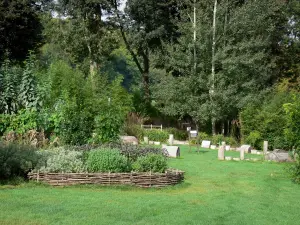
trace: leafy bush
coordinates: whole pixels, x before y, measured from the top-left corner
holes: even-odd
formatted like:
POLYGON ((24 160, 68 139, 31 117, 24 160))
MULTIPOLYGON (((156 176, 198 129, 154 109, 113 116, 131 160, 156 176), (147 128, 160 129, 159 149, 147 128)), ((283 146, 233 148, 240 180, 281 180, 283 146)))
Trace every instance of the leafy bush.
POLYGON ((86 171, 82 158, 82 153, 77 151, 73 151, 67 150, 61 147, 48 151, 44 151, 40 152, 41 156, 40 158, 39 166, 36 167, 36 171, 38 169, 42 172, 49 172, 58 173, 62 172, 69 173, 75 173, 82 172, 86 171))
POLYGON ((261 137, 261 134, 257 131, 252 131, 246 138, 246 143, 251 144, 251 146, 255 147, 256 148, 261 149, 262 147, 262 141, 263 141, 261 137))
MULTIPOLYGON (((286 139, 284 134, 284 130, 286 126, 285 113, 283 106, 286 103, 291 101, 291 94, 286 91, 281 92, 275 91, 270 94, 266 96, 263 101, 259 101, 255 103, 250 104, 242 110, 240 114, 241 122, 241 126, 242 142, 246 142, 249 137, 253 139, 255 135, 260 134, 260 140, 255 141, 255 147, 261 147, 261 145, 257 143, 265 140, 269 142, 270 149, 280 148, 288 150, 290 146, 286 139), (257 132, 251 134, 251 132, 257 132)), ((253 142, 255 140, 250 140, 253 142)))
POLYGON ((170 134, 173 134, 174 135, 174 139, 178 140, 182 140, 183 141, 188 139, 188 132, 183 130, 181 130, 174 128, 169 128, 165 130, 170 134))
POLYGON ((140 140, 143 140, 145 130, 139 125, 131 124, 127 124, 124 128, 124 133, 125 133, 130 136, 134 136, 140 140))
POLYGON ((132 145, 128 145, 122 144, 117 148, 120 149, 121 154, 125 156, 132 162, 136 161, 138 157, 145 156, 149 154, 163 155, 161 156, 166 157, 167 157, 168 154, 167 151, 163 150, 159 147, 155 148, 156 147, 151 147, 132 145))
POLYGON ((203 132, 199 132, 198 135, 198 139, 200 142, 204 140, 210 140, 210 137, 207 133, 203 132))
POLYGON ((299 127, 300 121, 300 94, 298 94, 293 96, 293 99, 291 103, 284 104, 284 108, 286 113, 285 119, 287 124, 285 129, 284 132, 286 138, 294 149, 295 154, 295 160, 296 162, 292 165, 291 169, 291 173, 293 181, 297 183, 300 183, 300 125, 299 127))
POLYGON ((162 142, 166 142, 169 137, 169 133, 167 131, 163 130, 162 131, 160 130, 145 130, 144 135, 148 137, 150 139, 148 140, 162 142))
POLYGON ((138 158, 136 162, 134 162, 132 166, 134 171, 141 172, 149 172, 149 171, 153 172, 157 172, 164 173, 167 168, 167 160, 165 156, 154 154, 149 154, 145 156, 143 156, 138 158))
POLYGON ((233 137, 225 137, 224 140, 225 141, 227 145, 233 146, 237 146, 238 145, 238 141, 233 137))
POLYGON ((115 141, 119 139, 120 130, 124 121, 122 120, 124 119, 120 114, 119 116, 117 111, 114 112, 112 109, 107 109, 109 110, 104 110, 102 114, 95 117, 95 134, 94 141, 97 143, 104 143, 111 142, 115 141))
POLYGON ((219 134, 215 135, 214 134, 211 138, 212 144, 217 145, 221 145, 222 142, 225 141, 225 137, 223 135, 219 134))
POLYGON ((121 155, 120 151, 117 149, 101 148, 103 149, 92 150, 89 154, 87 161, 87 168, 89 172, 129 172, 131 169, 127 159, 125 156, 121 155))
POLYGON ((35 148, 28 146, 19 145, 11 144, 4 144, 0 143, 0 179, 10 179, 16 176, 19 176, 26 177, 27 173, 31 170, 38 164, 40 156, 37 153, 35 148))

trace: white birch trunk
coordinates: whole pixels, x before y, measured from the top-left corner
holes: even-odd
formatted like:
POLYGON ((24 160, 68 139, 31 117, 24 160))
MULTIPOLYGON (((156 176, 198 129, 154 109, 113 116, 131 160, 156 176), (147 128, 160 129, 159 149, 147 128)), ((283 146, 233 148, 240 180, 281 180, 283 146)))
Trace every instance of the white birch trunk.
POLYGON ((215 135, 216 133, 215 124, 216 126, 215 109, 214 101, 215 87, 215 56, 216 38, 216 23, 217 5, 217 0, 215 0, 214 4, 213 19, 213 27, 212 48, 212 60, 211 65, 212 63, 211 76, 211 80, 210 95, 212 111, 212 134, 215 135))

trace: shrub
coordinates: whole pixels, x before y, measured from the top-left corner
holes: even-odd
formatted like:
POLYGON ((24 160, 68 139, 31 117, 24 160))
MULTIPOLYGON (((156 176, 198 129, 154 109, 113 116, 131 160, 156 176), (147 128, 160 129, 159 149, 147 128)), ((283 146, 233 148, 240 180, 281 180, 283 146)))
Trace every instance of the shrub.
POLYGON ((210 140, 210 137, 207 133, 203 132, 199 132, 198 135, 198 139, 200 142, 204 140, 210 140))
POLYGON ((167 160, 165 156, 154 154, 149 154, 145 156, 143 156, 138 158, 136 162, 134 162, 132 166, 134 171, 141 172, 149 172, 149 171, 153 172, 157 172, 164 173, 167 168, 167 160))
POLYGON ((82 158, 82 153, 80 152, 74 151, 70 151, 61 147, 60 148, 52 149, 54 150, 40 152, 41 156, 42 156, 39 164, 40 164, 41 168, 37 167, 36 170, 38 169, 42 172, 49 172, 58 173, 62 172, 69 173, 75 173, 82 172, 86 171, 82 158), (42 159, 43 162, 41 162, 42 159))
POLYGON ((165 130, 170 134, 173 134, 174 135, 174 139, 178 140, 182 140, 183 141, 188 139, 188 132, 183 130, 181 130, 174 128, 169 128, 165 130))
POLYGON ((103 149, 92 150, 89 154, 87 161, 87 168, 89 172, 128 172, 131 170, 130 165, 126 157, 120 154, 120 151, 116 149, 102 148, 103 149))
POLYGON ((128 135, 130 136, 134 136, 138 138, 139 140, 143 140, 145 130, 139 125, 130 124, 126 124, 124 128, 124 132, 128 135))
POLYGON ((78 145, 87 143, 92 136, 93 129, 94 125, 94 119, 93 115, 89 112, 88 108, 84 108, 77 99, 71 99, 66 95, 64 101, 65 102, 61 109, 62 111, 60 122, 59 135, 62 141, 66 144, 78 145))
POLYGON ((300 121, 300 95, 298 94, 293 97, 293 101, 290 103, 284 105, 284 107, 286 115, 285 117, 286 121, 286 127, 284 131, 285 136, 288 141, 289 141, 291 147, 292 146, 293 146, 295 153, 295 161, 296 161, 291 167, 291 173, 293 181, 297 183, 300 183, 300 134, 300 125, 299 127, 300 121))
POLYGON ((39 155, 36 153, 36 149, 32 147, 28 146, 12 144, 4 144, 0 143, 0 179, 10 179, 16 176, 19 176, 26 177, 28 172, 34 168, 38 163, 39 159, 39 155))
POLYGON ((166 142, 169 137, 169 133, 167 131, 163 130, 164 131, 158 130, 145 130, 144 135, 148 137, 150 139, 148 140, 162 142, 166 142))
POLYGON ((263 101, 258 101, 255 103, 250 104, 243 109, 240 114, 241 126, 242 142, 248 141, 250 135, 252 140, 256 134, 260 133, 260 140, 256 140, 255 147, 260 147, 262 146, 256 142, 260 141, 261 143, 265 140, 269 142, 270 149, 275 148, 280 148, 288 150, 290 148, 290 144, 285 140, 284 130, 286 126, 285 113, 283 106, 286 102, 291 102, 291 94, 287 91, 281 92, 275 91, 270 94, 266 95, 263 101), (259 132, 257 133, 251 133, 253 132, 259 132))
POLYGON ((251 144, 251 146, 255 147, 256 148, 262 148, 262 141, 261 134, 257 131, 252 131, 246 138, 246 143, 251 144))
POLYGON ((227 145, 233 146, 237 146, 238 145, 238 141, 233 137, 225 137, 224 140, 225 141, 227 145))
POLYGON ((215 135, 213 135, 211 139, 212 143, 212 144, 217 145, 221 145, 221 144, 225 139, 225 137, 223 135, 219 134, 215 135))
POLYGON ((137 160, 137 158, 151 154, 161 155, 165 157, 169 154, 168 153, 160 148, 150 147, 141 146, 133 145, 127 145, 123 144, 119 146, 118 149, 120 149, 121 154, 127 157, 129 161, 133 162, 137 160))
POLYGON ((124 117, 119 114, 118 112, 111 109, 106 109, 102 114, 95 117, 95 134, 94 141, 97 143, 103 143, 112 142, 118 140, 121 128, 122 125, 124 121, 124 117))

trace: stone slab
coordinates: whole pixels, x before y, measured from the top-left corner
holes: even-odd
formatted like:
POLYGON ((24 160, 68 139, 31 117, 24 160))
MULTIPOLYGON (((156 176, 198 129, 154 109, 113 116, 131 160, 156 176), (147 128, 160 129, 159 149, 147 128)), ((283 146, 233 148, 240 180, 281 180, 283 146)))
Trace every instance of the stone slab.
POLYGON ((232 160, 232 157, 228 156, 224 158, 226 159, 225 160, 229 161, 232 160))
POLYGON ((265 159, 268 160, 280 162, 289 162, 293 161, 290 156, 289 153, 289 152, 281 150, 273 150, 275 151, 266 154, 265 159))
POLYGON ((212 141, 203 140, 201 144, 201 147, 204 148, 210 148, 211 142, 212 141))
POLYGON ((237 151, 241 151, 239 150, 243 149, 245 153, 251 153, 251 151, 252 149, 250 145, 243 145, 239 148, 237 148, 237 151))
POLYGON ((218 147, 216 145, 212 145, 211 144, 210 149, 216 149, 218 147))
POLYGON ((163 149, 165 149, 168 153, 169 157, 175 158, 180 157, 180 148, 177 146, 165 146, 164 144, 163 149))
POLYGON ((120 138, 122 142, 126 144, 130 144, 137 145, 138 143, 138 139, 136 137, 132 136, 121 136, 120 138))

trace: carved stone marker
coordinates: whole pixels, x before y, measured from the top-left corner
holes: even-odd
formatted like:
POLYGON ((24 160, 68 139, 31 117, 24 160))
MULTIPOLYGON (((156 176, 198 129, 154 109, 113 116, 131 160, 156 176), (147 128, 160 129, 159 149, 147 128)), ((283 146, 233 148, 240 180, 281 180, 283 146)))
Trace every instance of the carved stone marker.
POLYGON ((241 151, 239 150, 244 149, 244 152, 248 153, 252 153, 251 152, 252 149, 250 145, 242 145, 241 147, 236 150, 241 151))
POLYGON ((283 150, 279 150, 277 149, 272 152, 268 153, 265 157, 266 160, 270 160, 280 162, 288 162, 292 161, 291 156, 290 158, 289 152, 283 150))
POLYGON ((264 141, 263 147, 263 151, 264 155, 266 155, 268 150, 268 141, 264 141))
POLYGON ((168 141, 170 145, 173 145, 174 143, 174 135, 173 134, 169 134, 169 138, 168 141))
POLYGON ((149 144, 149 138, 148 137, 144 137, 144 142, 145 144, 149 144))
POLYGON ((210 148, 211 141, 209 141, 203 140, 201 144, 201 147, 204 148, 210 148))
POLYGON ((244 149, 242 149, 244 148, 240 149, 240 160, 244 160, 245 156, 244 158, 244 149))
POLYGON ((168 156, 171 157, 175 158, 180 157, 180 148, 177 146, 165 146, 164 144, 163 149, 164 149, 168 152, 168 156))
POLYGON ((224 160, 225 158, 225 147, 224 146, 220 146, 218 152, 218 159, 220 160, 224 160))

